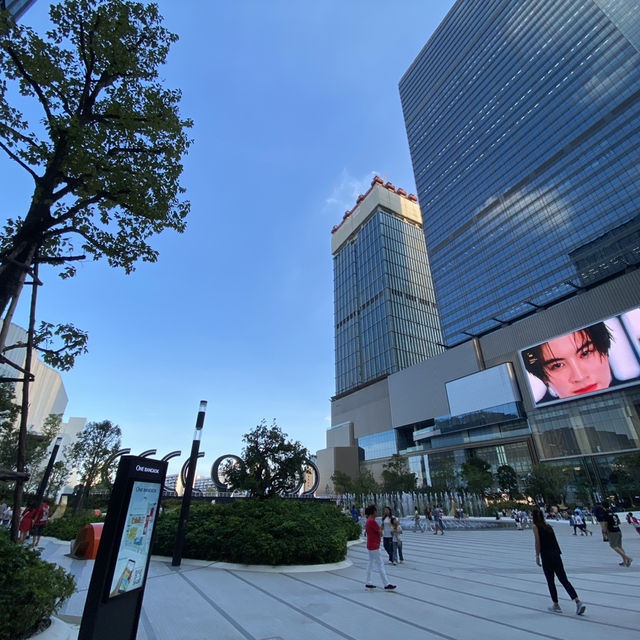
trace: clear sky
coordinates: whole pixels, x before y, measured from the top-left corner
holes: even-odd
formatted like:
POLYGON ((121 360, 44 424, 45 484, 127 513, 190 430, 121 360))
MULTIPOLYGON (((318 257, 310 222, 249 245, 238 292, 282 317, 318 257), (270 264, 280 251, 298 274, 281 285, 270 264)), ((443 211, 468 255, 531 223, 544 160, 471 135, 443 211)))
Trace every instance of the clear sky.
MULTIPOLYGON (((185 234, 167 233, 151 242, 161 252, 157 264, 141 264, 131 277, 98 261, 81 264, 75 279, 64 281, 46 272, 39 294, 39 319, 72 323, 89 332, 89 351, 63 379, 69 398, 65 419, 74 416, 118 422, 123 431, 123 444, 135 453, 157 447, 159 456, 177 448, 188 454, 200 399, 209 402, 201 448, 207 455, 197 474, 207 473, 216 456, 241 452, 243 435, 266 417, 313 452, 324 447, 334 387, 333 290, 330 231, 377 174, 410 192, 416 192, 397 86, 400 79, 452 5, 452 0, 211 0, 159 0, 167 28, 180 35, 161 74, 167 86, 183 90, 182 115, 194 119, 193 144, 184 163, 183 181, 192 209, 185 234)), ((6 216, 24 213, 33 188, 27 173, 0 156, 0 174, 6 216)), ((22 19, 41 33, 47 27, 49 2, 38 0, 22 19)), ((26 327, 25 304, 15 321, 26 327)))

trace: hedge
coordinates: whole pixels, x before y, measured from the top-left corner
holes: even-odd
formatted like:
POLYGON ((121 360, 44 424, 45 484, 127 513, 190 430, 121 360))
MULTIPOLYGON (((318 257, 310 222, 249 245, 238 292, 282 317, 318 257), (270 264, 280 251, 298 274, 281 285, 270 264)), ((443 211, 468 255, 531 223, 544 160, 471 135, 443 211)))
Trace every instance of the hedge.
POLYGON ((92 512, 82 512, 75 517, 67 516, 54 520, 50 520, 44 529, 43 535, 53 537, 62 540, 74 540, 81 529, 87 524, 98 522, 104 522, 104 516, 97 516, 92 512))
POLYGON ((75 579, 60 567, 42 560, 38 551, 10 541, 8 533, 0 531, 0 640, 22 640, 48 626, 50 616, 57 612, 62 603, 75 592, 75 579))
MULTIPOLYGON (((281 565, 331 563, 343 560, 346 556, 347 540, 359 539, 361 532, 360 525, 354 523, 350 516, 344 516, 333 504, 272 498, 264 500, 239 500, 226 504, 195 504, 191 507, 182 557, 205 560, 249 564, 281 565)), ((153 551, 156 555, 172 556, 176 537, 179 509, 175 508, 159 515, 153 551)))

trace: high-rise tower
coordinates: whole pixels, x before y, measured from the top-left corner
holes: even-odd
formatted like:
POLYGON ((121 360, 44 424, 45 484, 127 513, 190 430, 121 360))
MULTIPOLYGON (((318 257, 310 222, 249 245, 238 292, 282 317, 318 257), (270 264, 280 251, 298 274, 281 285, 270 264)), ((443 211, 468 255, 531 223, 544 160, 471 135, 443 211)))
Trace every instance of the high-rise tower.
POLYGON ((0 10, 8 10, 14 17, 16 19, 20 18, 26 11, 30 6, 34 4, 36 0, 0 0, 0 10))
POLYGON ((636 0, 491 0, 458 0, 401 80, 400 91, 444 341, 449 346, 488 332, 631 269, 640 264, 640 15, 636 0))
POLYGON ((336 395, 340 395, 421 361, 442 351, 440 328, 429 271, 429 263, 424 241, 420 211, 415 197, 375 177, 367 194, 360 196, 354 209, 346 213, 342 223, 332 230, 332 252, 334 259, 335 348, 336 352, 336 395))

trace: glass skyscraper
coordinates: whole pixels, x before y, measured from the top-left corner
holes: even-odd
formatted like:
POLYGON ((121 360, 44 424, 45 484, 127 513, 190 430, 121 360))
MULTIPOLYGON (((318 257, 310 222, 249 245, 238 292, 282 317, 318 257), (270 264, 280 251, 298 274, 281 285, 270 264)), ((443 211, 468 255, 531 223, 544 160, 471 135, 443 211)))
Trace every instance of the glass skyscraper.
POLYGON ((401 80, 400 91, 444 341, 449 346, 483 334, 638 265, 640 258, 640 1, 629 0, 458 0, 401 80))
POLYGON ((34 4, 36 0, 0 0, 0 9, 5 9, 9 11, 16 19, 20 18, 29 7, 34 4))
POLYGON ((332 232, 332 251, 334 258, 334 287, 336 370, 336 395, 342 394, 423 360, 443 350, 439 323, 431 281, 419 209, 415 198, 376 177, 367 193, 359 198, 356 206, 332 232))

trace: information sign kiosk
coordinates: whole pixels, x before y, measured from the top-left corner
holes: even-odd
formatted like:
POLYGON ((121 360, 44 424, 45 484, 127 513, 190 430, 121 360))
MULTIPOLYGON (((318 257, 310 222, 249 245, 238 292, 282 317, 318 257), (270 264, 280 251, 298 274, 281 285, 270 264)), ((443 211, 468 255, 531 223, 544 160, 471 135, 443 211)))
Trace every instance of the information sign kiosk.
POLYGON ((132 456, 124 456, 120 460, 84 609, 78 640, 135 639, 141 610, 158 510, 167 469, 167 462, 132 456))

